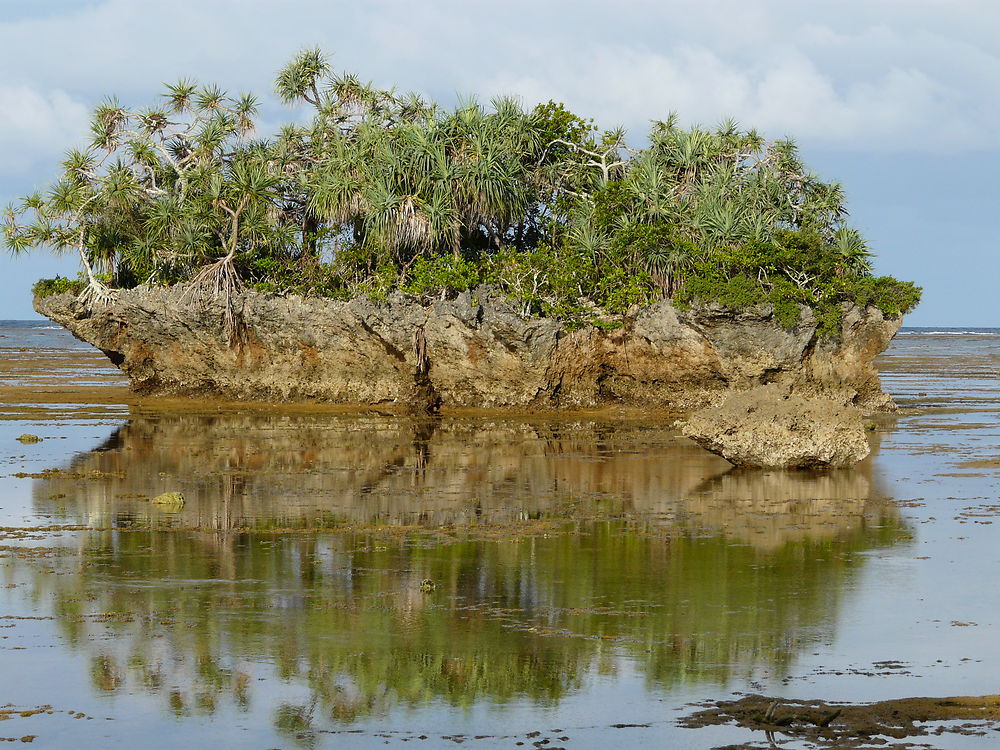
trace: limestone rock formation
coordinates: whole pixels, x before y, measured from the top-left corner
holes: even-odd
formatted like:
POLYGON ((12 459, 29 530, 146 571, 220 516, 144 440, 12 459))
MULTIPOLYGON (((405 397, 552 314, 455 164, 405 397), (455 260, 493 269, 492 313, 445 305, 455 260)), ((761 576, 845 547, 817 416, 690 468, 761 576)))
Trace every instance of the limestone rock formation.
POLYGON ((363 298, 346 301, 244 292, 235 300, 246 334, 233 346, 222 331, 223 305, 210 299, 199 301, 189 286, 122 290, 112 305, 88 309, 69 294, 35 299, 35 309, 101 350, 130 378, 133 389, 141 393, 191 395, 278 402, 312 400, 403 410, 425 410, 430 406, 517 409, 598 408, 616 406, 686 411, 721 402, 727 394, 773 382, 802 393, 817 394, 865 409, 891 408, 891 401, 882 391, 871 360, 886 347, 902 321, 871 308, 847 310, 840 336, 818 338, 813 314, 806 308, 797 327, 785 329, 774 321, 769 307, 735 313, 709 305, 678 311, 664 300, 625 316, 614 331, 592 327, 570 330, 553 319, 523 317, 509 300, 485 287, 428 305, 399 295, 379 303, 363 298))
POLYGON ((852 466, 866 457, 870 451, 861 411, 824 397, 805 397, 793 394, 774 384, 731 395, 722 405, 697 411, 682 424, 682 433, 706 449, 723 457, 735 465, 771 468, 831 468, 852 466))

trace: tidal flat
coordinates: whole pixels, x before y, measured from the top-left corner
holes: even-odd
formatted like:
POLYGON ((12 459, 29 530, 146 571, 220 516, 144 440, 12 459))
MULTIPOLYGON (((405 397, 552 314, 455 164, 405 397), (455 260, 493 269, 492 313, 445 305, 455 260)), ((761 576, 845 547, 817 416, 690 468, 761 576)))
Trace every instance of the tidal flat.
POLYGON ((871 456, 854 469, 822 473, 739 471, 680 436, 668 418, 579 414, 559 417, 459 414, 426 420, 317 407, 276 407, 137 398, 99 352, 44 324, 5 323, 0 332, 0 738, 50 748, 173 747, 323 748, 348 747, 596 748, 837 747, 881 747, 983 748, 996 746, 1000 610, 1000 553, 995 526, 1000 498, 1000 331, 948 335, 903 330, 880 360, 883 384, 901 410, 877 419, 871 456), (893 701, 880 723, 859 723, 857 705, 893 701), (903 699, 972 696, 946 705, 903 699), (900 706, 909 709, 903 731, 891 723, 900 706), (164 493, 181 493, 184 503, 152 503, 164 493))

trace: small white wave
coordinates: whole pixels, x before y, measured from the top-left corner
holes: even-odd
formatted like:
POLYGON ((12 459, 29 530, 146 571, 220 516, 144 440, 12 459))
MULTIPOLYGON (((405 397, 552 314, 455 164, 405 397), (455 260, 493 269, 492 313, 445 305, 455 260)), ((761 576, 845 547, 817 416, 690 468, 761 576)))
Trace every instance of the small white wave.
POLYGON ((900 330, 897 335, 912 335, 935 336, 1000 336, 1000 330, 900 330))

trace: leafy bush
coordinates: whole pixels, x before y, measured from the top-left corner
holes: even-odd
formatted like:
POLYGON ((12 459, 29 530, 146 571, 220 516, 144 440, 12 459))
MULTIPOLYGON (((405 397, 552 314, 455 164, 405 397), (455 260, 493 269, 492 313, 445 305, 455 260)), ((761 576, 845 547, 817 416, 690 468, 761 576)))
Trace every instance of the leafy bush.
POLYGON ((81 277, 75 279, 71 279, 57 275, 56 277, 49 279, 40 279, 32 286, 32 295, 36 298, 43 298, 67 292, 74 294, 79 294, 87 287, 87 280, 81 277))
POLYGON ((683 289, 675 298, 675 303, 686 307, 697 301, 716 304, 735 310, 767 304, 772 305, 775 320, 789 329, 799 322, 802 305, 813 308, 821 336, 839 333, 845 303, 863 307, 874 306, 890 317, 909 313, 920 301, 921 289, 910 282, 903 282, 887 276, 877 277, 846 274, 834 249, 813 233, 784 231, 770 247, 758 244, 726 250, 695 266, 683 289))
POLYGON ((875 306, 888 316, 895 316, 909 313, 919 304, 922 289, 911 282, 901 281, 888 276, 864 277, 841 279, 839 294, 845 299, 861 306, 875 306))
POLYGON ((694 275, 687 280, 684 288, 674 299, 675 303, 683 307, 688 306, 695 301, 706 303, 714 303, 733 310, 744 309, 761 305, 767 303, 767 294, 758 282, 744 275, 737 275, 729 278, 710 275, 700 276, 694 275))
POLYGON ((244 260, 239 266, 240 273, 247 281, 248 286, 262 293, 282 295, 289 294, 342 298, 352 296, 338 273, 330 266, 318 262, 304 263, 295 258, 263 255, 244 260))
POLYGON ((408 279, 400 286, 403 291, 419 297, 434 296, 441 294, 447 295, 464 291, 479 285, 482 281, 483 269, 481 264, 462 258, 455 258, 452 254, 433 258, 418 257, 408 272, 408 279))

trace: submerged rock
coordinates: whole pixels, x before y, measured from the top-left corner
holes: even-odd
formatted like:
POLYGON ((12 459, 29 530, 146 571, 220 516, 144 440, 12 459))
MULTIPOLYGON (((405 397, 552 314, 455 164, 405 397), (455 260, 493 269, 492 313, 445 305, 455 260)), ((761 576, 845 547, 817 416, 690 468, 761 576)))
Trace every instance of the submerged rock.
POLYGON ((861 411, 821 396, 803 397, 776 386, 766 386, 731 395, 722 405, 701 410, 690 416, 682 426, 682 433, 706 449, 723 457, 737 466, 772 468, 831 468, 852 466, 866 457, 870 450, 861 411))
POLYGON ((152 503, 161 505, 180 506, 185 504, 185 498, 183 494, 179 492, 167 492, 154 497, 151 501, 152 503))
POLYGON ((841 403, 877 410, 894 407, 882 390, 872 360, 887 347, 902 318, 888 318, 875 308, 845 307, 841 332, 829 337, 818 336, 815 315, 804 307, 799 324, 787 329, 775 321, 770 306, 733 311, 708 304, 679 311, 666 300, 629 312, 612 331, 593 326, 572 329, 554 319, 524 316, 516 305, 487 286, 430 304, 397 294, 382 302, 268 295, 247 290, 234 299, 244 335, 233 345, 225 334, 221 301, 197 298, 186 285, 120 290, 112 304, 89 309, 68 293, 35 299, 35 309, 101 350, 130 378, 132 389, 145 394, 174 394, 279 402, 313 400, 420 412, 441 406, 499 409, 569 409, 617 406, 688 411, 719 402, 726 394, 776 382, 800 392, 821 393, 841 403))
POLYGON ((43 439, 37 435, 33 434, 26 433, 19 435, 16 439, 23 444, 33 444, 37 443, 42 442, 43 439))

